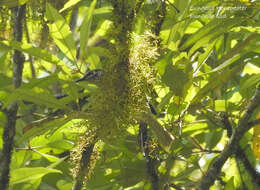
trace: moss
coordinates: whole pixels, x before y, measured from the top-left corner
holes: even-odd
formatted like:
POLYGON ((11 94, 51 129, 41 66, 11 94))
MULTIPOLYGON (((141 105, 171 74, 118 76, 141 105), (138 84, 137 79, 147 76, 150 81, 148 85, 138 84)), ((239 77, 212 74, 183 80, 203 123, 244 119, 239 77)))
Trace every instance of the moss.
MULTIPOLYGON (((149 97, 155 82, 155 77, 156 73, 152 63, 155 61, 158 56, 157 49, 157 40, 151 33, 147 32, 143 35, 139 35, 133 34, 131 38, 131 43, 129 46, 129 54, 127 58, 127 64, 121 62, 117 62, 105 66, 105 74, 101 81, 97 90, 90 99, 90 115, 87 119, 92 127, 96 128, 98 135, 101 139, 112 138, 117 135, 120 130, 126 126, 136 123, 136 114, 141 112, 147 109, 147 97, 149 97)), ((118 60, 119 58, 114 59, 118 60)))
POLYGON ((114 25, 109 33, 114 46, 110 50, 112 56, 110 60, 111 62, 104 65, 104 75, 99 84, 99 87, 95 93, 90 97, 89 116, 87 119, 91 128, 96 130, 98 137, 104 140, 115 137, 124 127, 137 122, 135 115, 147 109, 147 99, 149 96, 155 82, 155 77, 156 73, 152 63, 158 58, 157 48, 158 41, 156 38, 151 32, 146 32, 142 35, 132 34, 133 17, 131 15, 133 11, 127 1, 123 0, 119 3, 112 1, 112 5, 114 6, 114 25))
MULTIPOLYGON (((149 32, 145 32, 145 35, 140 35, 132 34, 132 45, 130 53, 130 57, 129 74, 130 78, 129 82, 130 90, 130 105, 132 112, 137 113, 146 110, 147 104, 147 99, 150 95, 154 84, 156 79, 156 72, 153 64, 159 55, 157 51, 158 50, 157 45, 157 41, 156 37, 149 32)), ((133 118, 136 115, 133 113, 133 118)))
POLYGON ((97 150, 98 149, 95 145, 96 139, 95 132, 90 130, 86 133, 86 134, 80 137, 79 137, 77 146, 73 150, 70 155, 70 159, 73 166, 71 172, 72 170, 72 175, 75 179, 76 178, 80 175, 80 177, 85 179, 84 182, 91 176, 91 172, 92 172, 95 166, 97 159, 98 161, 99 154, 97 150), (91 155, 84 155, 84 153, 88 153, 87 152, 91 155), (85 150, 90 149, 92 150, 87 151, 85 150), (85 157, 87 158, 83 158, 83 156, 85 157))
POLYGON ((0 10, 0 38, 4 38, 9 39, 11 35, 11 31, 8 25, 8 24, 10 20, 11 13, 9 9, 6 7, 1 7, 0 10))
MULTIPOLYGON (((104 71, 104 75, 98 84, 98 88, 89 100, 89 106, 87 122, 90 130, 95 131, 97 137, 103 141, 110 140, 119 136, 125 128, 127 126, 137 123, 136 115, 141 112, 148 109, 147 100, 151 93, 153 86, 156 81, 156 72, 153 65, 158 56, 158 40, 152 33, 147 31, 142 35, 132 34, 132 25, 133 19, 130 15, 134 12, 128 9, 128 1, 122 0, 121 3, 112 3, 114 7, 114 26, 110 31, 108 35, 112 38, 110 42, 113 42, 113 48, 110 48, 111 54, 110 62, 103 66, 104 71)), ((92 142, 86 138, 85 143, 92 142)), ((79 148, 78 152, 82 152, 79 148)), ((89 136, 88 133, 84 136, 89 136)))

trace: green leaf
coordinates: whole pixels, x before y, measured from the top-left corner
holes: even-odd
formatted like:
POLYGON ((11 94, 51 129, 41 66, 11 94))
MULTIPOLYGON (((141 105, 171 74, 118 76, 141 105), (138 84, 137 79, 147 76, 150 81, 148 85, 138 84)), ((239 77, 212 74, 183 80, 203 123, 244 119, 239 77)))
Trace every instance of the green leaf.
POLYGON ((55 156, 49 154, 43 153, 39 151, 33 151, 37 153, 48 160, 48 161, 53 162, 55 162, 59 160, 59 158, 55 156))
POLYGON ((71 190, 73 186, 73 183, 65 181, 66 180, 59 180, 56 185, 57 186, 59 190, 71 190))
POLYGON ((126 163, 124 163, 124 164, 120 171, 120 176, 119 174, 116 178, 120 184, 124 187, 127 187, 132 186, 136 184, 140 181, 144 179, 145 179, 146 176, 144 160, 136 160, 134 161, 129 161, 126 163))
POLYGON ((2 6, 7 6, 9 8, 15 7, 21 5, 25 4, 28 0, 1 0, 0 4, 0 8, 2 6))
POLYGON ((27 167, 25 168, 19 168, 11 171, 11 174, 10 185, 12 185, 38 179, 42 178, 43 176, 48 174, 51 173, 62 173, 60 170, 47 168, 40 167, 36 167, 32 168, 27 167))
POLYGON ((221 138, 223 134, 223 131, 219 130, 220 131, 216 131, 205 133, 205 137, 206 147, 207 148, 211 150, 217 145, 221 138))
POLYGON ((231 69, 224 70, 223 72, 219 74, 215 74, 202 89, 201 88, 193 98, 191 102, 191 104, 195 104, 199 102, 211 91, 217 88, 218 87, 222 86, 222 85, 227 83, 237 72, 241 71, 244 65, 243 63, 239 65, 237 65, 231 69))
POLYGON ((85 18, 84 19, 82 24, 80 28, 80 50, 81 56, 85 57, 87 44, 88 44, 88 40, 90 32, 92 21, 93 14, 97 0, 93 0, 89 8, 85 18))
POLYGON ((162 99, 160 103, 158 104, 157 108, 158 110, 162 110, 165 106, 166 105, 167 105, 172 97, 173 97, 174 93, 173 91, 169 91, 162 99))
POLYGON ((217 61, 216 65, 220 65, 218 66, 209 72, 204 74, 206 74, 216 72, 221 70, 227 67, 242 57, 246 52, 242 50, 245 49, 248 44, 258 36, 255 34, 253 34, 248 37, 248 38, 243 41, 236 44, 228 53, 221 57, 221 59, 217 61))
POLYGON ((119 172, 113 169, 111 174, 105 174, 105 171, 106 173, 104 166, 102 169, 99 165, 99 168, 95 168, 95 175, 94 175, 91 177, 86 185, 87 189, 104 190, 113 190, 117 189, 112 187, 115 187, 116 180, 114 180, 112 179, 119 175, 118 174, 119 172))
POLYGON ((174 54, 171 50, 170 52, 169 52, 160 59, 156 64, 156 68, 158 69, 158 73, 161 75, 163 75, 165 72, 167 66, 172 63, 172 58, 174 54))
MULTIPOLYGON (((243 74, 250 74, 248 75, 255 74, 259 74, 260 72, 260 67, 254 64, 252 64, 252 59, 246 62, 248 63, 246 64, 243 70, 243 74)), ((260 58, 260 56, 258 60, 259 62, 260 58)))
POLYGON ((46 168, 54 168, 66 160, 69 156, 65 156, 65 157, 59 159, 54 163, 53 163, 46 168))
POLYGON ((260 80, 260 74, 255 74, 251 76, 250 75, 250 79, 249 77, 244 83, 243 82, 240 88, 240 90, 242 94, 249 89, 253 87, 252 86, 256 85, 260 80))
POLYGON ((2 45, 8 48, 10 48, 21 51, 27 53, 32 56, 34 56, 51 63, 57 64, 62 61, 61 60, 57 58, 57 57, 46 50, 40 49, 42 48, 35 47, 31 44, 18 42, 19 41, 0 41, 0 45, 2 45))
POLYGON ((252 33, 248 38, 251 36, 254 36, 254 40, 251 40, 251 41, 247 47, 246 48, 245 47, 246 51, 251 51, 259 54, 260 52, 260 46, 259 48, 260 41, 260 37, 259 33, 252 33))
POLYGON ((68 85, 68 87, 63 90, 67 93, 65 94, 67 94, 73 98, 71 99, 75 99, 74 100, 79 98, 79 94, 77 86, 76 87, 75 82, 69 82, 68 85))
POLYGON ((94 10, 94 15, 104 14, 111 13, 113 9, 112 6, 103 6, 105 7, 97 8, 94 10))
POLYGON ((220 24, 222 23, 220 19, 215 19, 213 20, 209 23, 204 26, 205 27, 200 28, 197 32, 187 39, 184 43, 180 48, 182 50, 186 49, 188 47, 199 40, 203 37, 207 35, 208 33, 214 29, 220 24))
POLYGON ((260 67, 260 57, 254 57, 256 58, 252 58, 249 62, 254 65, 258 67, 260 67))
POLYGON ((23 100, 35 103, 35 104, 42 105, 46 106, 50 108, 58 108, 68 110, 69 108, 60 100, 58 100, 52 96, 52 95, 45 92, 35 92, 34 90, 30 89, 19 88, 13 91, 13 92, 7 100, 7 104, 10 104, 15 101, 19 100, 23 100))
POLYGON ((211 43, 205 48, 205 52, 199 56, 198 61, 198 65, 196 69, 196 70, 200 69, 200 68, 208 59, 213 51, 214 46, 215 48, 216 41, 215 41, 211 43))
POLYGON ((52 84, 54 84, 56 82, 61 82, 62 80, 57 77, 59 76, 55 75, 51 75, 43 78, 39 78, 31 80, 29 83, 23 83, 21 87, 21 88, 26 89, 31 89, 35 87, 46 89, 47 88, 52 84))
POLYGON ((23 150, 16 150, 18 151, 14 151, 12 157, 11 168, 14 169, 22 167, 26 165, 26 162, 30 161, 32 158, 32 153, 31 151, 23 150))
POLYGON ((52 7, 49 3, 47 3, 46 10, 46 17, 50 22, 51 20, 52 24, 49 24, 50 33, 53 39, 56 44, 65 55, 72 61, 76 62, 76 47, 74 39, 69 27, 64 18, 60 15, 56 9, 52 7))
POLYGON ((59 11, 60 13, 69 8, 70 8, 75 5, 82 0, 69 0, 69 1, 65 3, 64 7, 59 11))
POLYGON ((189 52, 189 56, 191 56, 198 48, 203 47, 207 44, 214 43, 215 39, 225 32, 226 32, 232 27, 242 22, 242 19, 235 19, 237 20, 232 19, 228 19, 221 22, 221 28, 220 25, 218 25, 210 32, 206 35, 202 37, 194 44, 189 52))
POLYGON ((0 42, 0 67, 4 68, 4 60, 6 60, 6 56, 8 52, 11 48, 9 48, 5 45, 1 44, 1 40, 0 42))
POLYGON ((42 120, 42 123, 40 120, 39 124, 37 123, 31 123, 31 125, 26 127, 30 128, 32 129, 30 129, 24 133, 22 137, 18 140, 17 144, 19 144, 26 140, 30 139, 37 136, 45 134, 48 131, 56 129, 56 130, 60 127, 67 123, 67 122, 71 120, 71 119, 67 117, 62 117, 64 118, 60 118, 48 121, 49 120, 42 120))
POLYGON ((111 57, 111 54, 108 49, 107 49, 100 47, 88 47, 88 51, 86 52, 88 52, 88 56, 92 54, 95 54, 99 56, 103 56, 108 58, 111 57))
POLYGON ((185 33, 186 28, 188 27, 190 22, 193 20, 189 19, 186 19, 185 21, 185 16, 189 6, 189 1, 185 1, 187 0, 183 1, 174 2, 178 8, 179 10, 181 6, 183 10, 181 16, 180 14, 176 14, 176 12, 173 7, 172 10, 173 11, 167 11, 166 19, 164 23, 165 27, 171 27, 169 30, 163 31, 162 32, 166 34, 169 33, 165 38, 167 44, 170 45, 171 42, 174 42, 178 46, 181 41, 180 39, 182 38, 185 33), (175 20, 176 18, 176 22, 175 20))
POLYGON ((215 105, 215 111, 220 111, 225 112, 226 110, 227 104, 226 106, 227 102, 226 100, 216 100, 214 101, 215 105))
POLYGON ((207 74, 219 71, 227 67, 233 63, 241 58, 241 54, 237 54, 232 57, 223 62, 223 63, 215 68, 209 72, 205 73, 207 74))
POLYGON ((236 189, 234 183, 234 176, 230 178, 225 186, 224 190, 235 190, 236 189))
POLYGON ((95 32, 93 32, 93 35, 88 39, 88 43, 89 49, 92 45, 93 46, 97 43, 103 38, 101 37, 107 38, 105 37, 107 33, 111 27, 112 25, 112 21, 108 20, 105 20, 101 22, 97 28, 95 32))
POLYGON ((73 148, 73 143, 66 141, 68 140, 63 139, 62 140, 58 140, 52 141, 49 143, 48 142, 48 146, 54 148, 64 150, 69 150, 73 148))
POLYGON ((230 18, 232 19, 215 19, 201 28, 186 41, 184 43, 180 48, 182 50, 183 50, 195 43, 195 45, 191 48, 194 49, 189 52, 190 56, 195 50, 219 36, 221 34, 225 32, 230 28, 234 26, 243 21, 242 19, 234 19, 230 18))
POLYGON ((19 189, 26 190, 38 190, 39 188, 40 183, 41 185, 41 180, 42 180, 40 177, 39 179, 31 180, 32 181, 25 183, 27 182, 22 183, 18 183, 18 184, 11 185, 10 189, 15 190, 21 190, 19 189))
POLYGON ((10 86, 12 86, 13 82, 12 84, 12 79, 0 73, 0 89, 2 89, 6 88, 10 86))
POLYGON ((162 81, 168 86, 169 86, 171 91, 177 96, 185 96, 186 94, 187 88, 188 88, 191 81, 191 70, 187 67, 189 67, 189 64, 186 59, 182 59, 184 60, 180 60, 177 62, 184 62, 182 63, 176 63, 173 67, 172 65, 168 65, 163 76, 162 77, 162 81))
POLYGON ((183 135, 190 136, 191 134, 194 135, 197 133, 202 133, 203 131, 203 133, 207 131, 208 129, 208 128, 207 124, 203 123, 204 124, 198 123, 194 123, 194 124, 186 126, 183 130, 182 133, 183 131, 183 135))

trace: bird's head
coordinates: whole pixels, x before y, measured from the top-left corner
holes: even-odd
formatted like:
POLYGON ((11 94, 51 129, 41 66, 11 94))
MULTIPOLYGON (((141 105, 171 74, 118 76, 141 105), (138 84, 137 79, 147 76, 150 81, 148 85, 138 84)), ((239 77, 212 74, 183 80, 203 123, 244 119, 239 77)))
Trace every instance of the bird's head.
POLYGON ((80 82, 84 81, 92 83, 96 83, 101 80, 101 79, 104 74, 104 70, 100 69, 94 69, 96 70, 91 70, 87 71, 85 75, 79 79, 74 82, 80 82))

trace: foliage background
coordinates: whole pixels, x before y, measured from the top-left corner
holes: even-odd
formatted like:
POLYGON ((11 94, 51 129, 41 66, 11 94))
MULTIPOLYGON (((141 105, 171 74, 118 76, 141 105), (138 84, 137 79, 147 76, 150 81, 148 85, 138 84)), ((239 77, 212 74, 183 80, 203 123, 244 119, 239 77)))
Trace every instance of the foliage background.
POLYGON ((258 170, 259 144, 259 130, 256 125, 260 121, 255 119, 259 110, 260 94, 256 87, 260 80, 260 20, 259 1, 245 1, 152 0, 148 1, 102 0, 85 1, 77 0, 64 1, 30 0, 19 1, 10 0, 0 2, 0 132, 3 137, 0 141, 1 152, 0 167, 0 189, 28 190, 37 189, 47 190, 92 189, 213 189, 259 189, 260 181, 258 170), (103 69, 106 74, 99 83, 92 82, 74 83, 86 70, 103 69), (155 113, 153 116, 149 110, 148 102, 155 113))

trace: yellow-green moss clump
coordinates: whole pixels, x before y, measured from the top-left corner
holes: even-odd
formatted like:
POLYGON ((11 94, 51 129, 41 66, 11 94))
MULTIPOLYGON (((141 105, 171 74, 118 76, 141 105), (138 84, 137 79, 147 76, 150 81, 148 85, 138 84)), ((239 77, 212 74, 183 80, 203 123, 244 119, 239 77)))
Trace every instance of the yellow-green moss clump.
MULTIPOLYGON (((153 65, 158 56, 157 47, 158 42, 155 36, 148 32, 143 35, 132 34, 130 42, 132 42, 128 44, 124 53, 128 52, 126 61, 122 62, 118 61, 124 59, 121 57, 117 57, 118 53, 124 50, 116 49, 114 55, 116 56, 111 58, 111 63, 104 65, 104 75, 97 85, 98 85, 98 89, 90 98, 89 103, 88 116, 84 125, 88 128, 89 132, 80 138, 77 148, 73 151, 72 156, 73 163, 77 166, 73 169, 73 173, 76 178, 80 170, 81 166, 80 162, 82 153, 86 147, 90 146, 95 141, 94 136, 104 141, 118 136, 124 127, 137 122, 136 117, 138 113, 147 110, 147 99, 148 99, 156 79, 156 73, 153 65)), ((91 161, 87 171, 88 177, 92 170, 97 157, 95 152, 94 156, 91 156, 91 161)))
POLYGON ((147 108, 147 97, 150 93, 155 81, 155 75, 156 73, 153 64, 158 56, 157 49, 157 40, 155 36, 148 32, 143 35, 139 35, 133 34, 131 37, 131 42, 129 46, 128 60, 125 62, 118 62, 116 57, 114 60, 115 62, 104 66, 105 73, 103 78, 101 79, 98 90, 93 95, 90 100, 90 117, 86 119, 90 122, 90 126, 96 127, 99 137, 103 138, 112 137, 115 135, 125 126, 136 123, 136 115, 147 108))
POLYGON ((72 175, 75 179, 84 177, 84 183, 91 176, 91 172, 92 172, 94 168, 99 156, 99 152, 97 150, 96 139, 95 132, 90 130, 86 134, 82 136, 78 139, 78 143, 74 150, 71 152, 70 157, 71 162, 73 166, 71 172, 72 170, 72 175), (83 159, 82 156, 86 156, 83 159), (84 154, 81 153, 85 152, 84 153, 84 154), (89 149, 88 151, 86 150, 89 149))
POLYGON ((144 35, 140 35, 132 34, 132 46, 130 50, 129 73, 130 96, 129 99, 130 100, 129 105, 133 113, 132 112, 133 117, 135 112, 141 113, 139 112, 144 111, 147 106, 147 99, 150 95, 154 85, 156 77, 156 73, 154 65, 155 61, 159 55, 157 51, 158 51, 158 46, 157 48, 158 41, 153 34, 146 31, 144 35))

